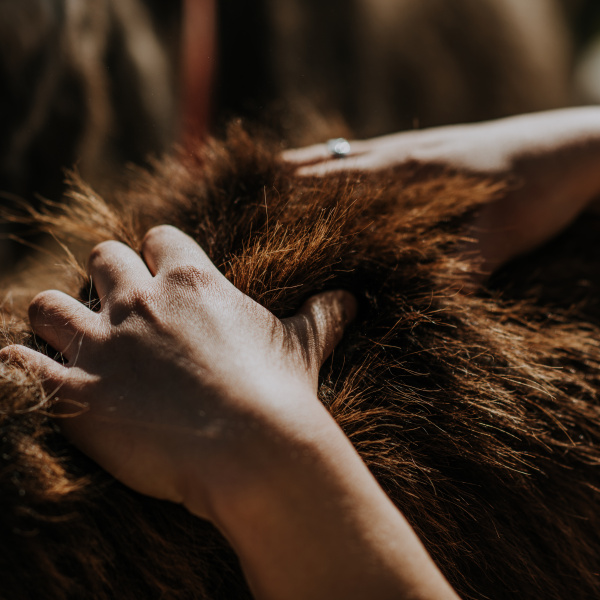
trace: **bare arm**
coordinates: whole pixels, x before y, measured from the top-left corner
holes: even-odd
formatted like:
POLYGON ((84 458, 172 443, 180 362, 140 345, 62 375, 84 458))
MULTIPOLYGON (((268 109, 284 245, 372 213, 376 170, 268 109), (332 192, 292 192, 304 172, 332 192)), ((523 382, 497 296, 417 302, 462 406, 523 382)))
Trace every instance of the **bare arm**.
POLYGON ((472 172, 506 177, 514 184, 510 192, 502 199, 485 207, 471 231, 485 260, 487 271, 492 271, 511 259, 540 245, 562 230, 600 195, 600 107, 584 107, 518 116, 479 124, 451 126, 396 134, 370 140, 351 142, 352 153, 345 159, 331 159, 324 145, 289 151, 283 157, 299 164, 299 174, 318 175, 346 169, 374 170, 392 166, 411 160, 443 165, 472 172))
POLYGON ((97 314, 67 295, 52 290, 38 295, 31 305, 30 318, 34 331, 65 355, 65 366, 22 346, 5 347, 0 358, 14 360, 39 373, 49 392, 57 391, 62 428, 75 444, 121 481, 141 493, 184 504, 192 513, 212 521, 225 534, 238 554, 255 598, 273 600, 328 599, 455 599, 455 595, 402 515, 397 511, 316 396, 317 378, 322 361, 330 354, 355 310, 353 297, 344 292, 328 292, 311 298, 294 317, 281 321, 234 288, 216 269, 198 245, 178 230, 164 226, 151 230, 144 241, 143 259, 125 245, 107 241, 93 251, 89 267, 102 303, 97 314))

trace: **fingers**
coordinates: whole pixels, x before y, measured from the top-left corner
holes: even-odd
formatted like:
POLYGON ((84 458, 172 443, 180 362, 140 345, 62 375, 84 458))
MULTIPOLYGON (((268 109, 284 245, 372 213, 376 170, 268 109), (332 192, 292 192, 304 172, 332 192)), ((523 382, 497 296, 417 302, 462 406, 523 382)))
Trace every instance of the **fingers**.
POLYGON ((298 166, 296 174, 300 176, 323 176, 329 174, 358 170, 363 171, 381 167, 372 155, 371 149, 368 142, 354 140, 351 144, 352 152, 345 156, 333 156, 331 151, 327 144, 320 144, 304 148, 285 151, 282 155, 283 159, 298 166))
POLYGON ((359 170, 363 171, 372 169, 370 162, 361 155, 357 155, 341 159, 332 159, 321 162, 300 167, 295 173, 300 176, 324 176, 330 174, 355 170, 359 170))
POLYGON ((39 294, 34 298, 29 308, 29 318, 33 331, 63 355, 71 362, 75 359, 79 351, 79 345, 84 336, 92 336, 96 333, 101 318, 75 299, 61 292, 54 290, 50 290, 39 294))
POLYGON ((354 319, 357 309, 356 301, 353 295, 345 291, 332 291, 322 293, 309 298, 295 316, 283 321, 285 327, 292 330, 297 337, 301 347, 304 351, 307 365, 316 377, 321 366, 341 339, 346 325, 354 319))
POLYGON ((338 140, 331 140, 331 142, 337 142, 342 141, 351 148, 351 152, 344 152, 342 156, 333 152, 329 142, 314 145, 298 149, 291 149, 283 152, 281 156, 287 162, 306 165, 326 161, 333 163, 343 164, 350 158, 367 152, 371 149, 370 140, 363 141, 355 140, 348 142, 342 138, 338 140))
POLYGON ((167 270, 187 265, 191 265, 204 270, 219 272, 202 249, 193 239, 178 229, 168 225, 162 225, 149 230, 142 243, 142 253, 150 271, 154 275, 163 270, 167 270))
POLYGON ((88 269, 102 303, 109 292, 115 288, 130 287, 132 283, 138 282, 150 276, 148 269, 144 262, 139 255, 126 245, 115 241, 107 241, 96 246, 91 253, 88 263, 88 269))
POLYGON ((43 381, 45 387, 48 392, 52 391, 67 380, 69 373, 69 369, 48 357, 32 349, 19 345, 11 345, 0 350, 0 361, 11 364, 18 364, 27 371, 34 374, 43 381))
POLYGON ((298 149, 293 149, 282 152, 282 157, 285 161, 295 163, 306 163, 319 161, 329 159, 331 158, 331 153, 327 148, 327 144, 318 144, 298 149))

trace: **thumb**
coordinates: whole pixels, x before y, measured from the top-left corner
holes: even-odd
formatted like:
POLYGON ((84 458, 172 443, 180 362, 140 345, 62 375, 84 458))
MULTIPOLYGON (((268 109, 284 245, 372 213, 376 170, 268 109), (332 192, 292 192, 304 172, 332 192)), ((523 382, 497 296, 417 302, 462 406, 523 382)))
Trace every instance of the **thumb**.
POLYGON ((301 352, 304 354, 306 365, 316 378, 319 370, 323 363, 329 356, 343 335, 346 325, 355 318, 357 310, 357 304, 353 295, 346 291, 339 290, 321 293, 309 298, 294 316, 283 321, 285 326, 294 333, 299 343, 301 352))

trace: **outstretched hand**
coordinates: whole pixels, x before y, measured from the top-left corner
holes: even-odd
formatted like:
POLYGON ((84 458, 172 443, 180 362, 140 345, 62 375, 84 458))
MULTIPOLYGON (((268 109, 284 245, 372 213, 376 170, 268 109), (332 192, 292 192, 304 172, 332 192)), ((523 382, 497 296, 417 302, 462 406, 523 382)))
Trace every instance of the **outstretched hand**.
POLYGON ((143 243, 142 257, 123 244, 109 240, 95 247, 88 268, 102 304, 98 313, 59 291, 45 291, 34 299, 29 310, 33 331, 64 355, 65 365, 24 346, 11 346, 2 350, 1 359, 17 361, 40 375, 48 395, 55 395, 62 428, 75 444, 126 485, 154 497, 192 504, 195 512, 207 517, 214 490, 226 476, 236 477, 238 468, 252 469, 251 459, 258 438, 297 425, 323 410, 316 398, 317 378, 322 363, 332 351, 355 309, 353 297, 347 292, 326 292, 309 299, 295 316, 281 321, 230 284, 193 240, 172 226, 160 226, 149 231, 143 243))
POLYGON ((511 186, 504 197, 484 207, 469 233, 475 242, 484 260, 484 271, 490 273, 511 259, 540 245, 569 225, 585 208, 598 206, 592 203, 600 197, 600 107, 584 107, 525 115, 470 125, 459 125, 399 133, 369 140, 351 142, 351 152, 344 158, 333 158, 324 144, 284 152, 283 159, 298 165, 298 174, 306 176, 321 176, 334 172, 350 170, 369 171, 392 167, 411 161, 424 164, 433 164, 480 174, 507 179, 511 186))

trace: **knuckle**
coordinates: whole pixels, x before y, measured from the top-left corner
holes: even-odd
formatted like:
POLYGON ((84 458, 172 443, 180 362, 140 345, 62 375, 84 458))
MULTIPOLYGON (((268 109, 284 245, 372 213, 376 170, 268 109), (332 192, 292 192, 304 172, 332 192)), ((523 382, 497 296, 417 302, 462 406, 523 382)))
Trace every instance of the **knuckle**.
POLYGON ((112 253, 119 244, 120 243, 113 240, 108 240, 110 241, 105 241, 98 244, 93 248, 90 254, 88 261, 88 268, 96 264, 100 263, 105 262, 106 256, 112 253))
POLYGON ((162 237, 169 234, 175 228, 170 225, 159 225, 152 228, 146 232, 142 241, 142 248, 146 247, 149 244, 151 244, 162 237))
POLYGON ((128 304, 131 311, 132 312, 148 319, 154 320, 158 312, 158 307, 155 300, 151 294, 137 291, 139 292, 133 294, 128 304))
POLYGON ((214 274, 207 270, 191 265, 181 265, 170 268, 164 275, 167 285, 173 285, 185 288, 190 288, 198 291, 214 287, 217 279, 214 274))
POLYGON ((114 324, 119 324, 128 319, 134 317, 140 317, 144 320, 153 322, 158 320, 159 310, 158 302, 150 290, 134 288, 129 290, 127 294, 116 297, 111 303, 110 309, 111 319, 114 324))
POLYGON ((57 293, 52 290, 48 290, 39 293, 31 300, 29 307, 29 313, 30 319, 34 318, 43 313, 47 313, 49 311, 55 312, 57 301, 57 293))

